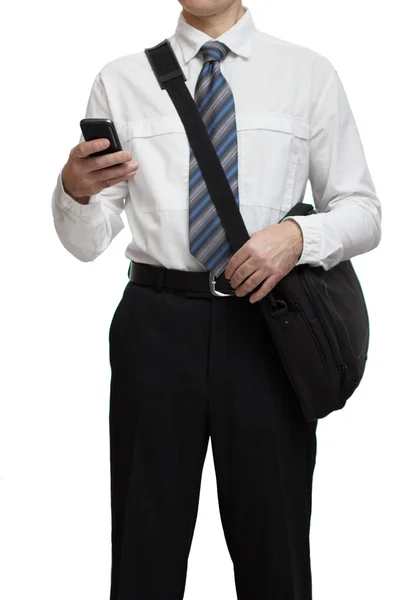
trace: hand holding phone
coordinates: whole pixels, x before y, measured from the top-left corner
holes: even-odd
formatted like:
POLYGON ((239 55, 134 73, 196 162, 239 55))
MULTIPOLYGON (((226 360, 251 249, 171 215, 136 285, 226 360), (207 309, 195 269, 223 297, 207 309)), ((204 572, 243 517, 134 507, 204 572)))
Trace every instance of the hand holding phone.
POLYGON ((122 150, 113 122, 108 119, 83 119, 80 123, 85 140, 72 148, 67 162, 62 171, 62 181, 65 191, 75 200, 86 205, 92 195, 100 193, 103 189, 132 178, 140 166, 133 160, 130 152, 122 150))

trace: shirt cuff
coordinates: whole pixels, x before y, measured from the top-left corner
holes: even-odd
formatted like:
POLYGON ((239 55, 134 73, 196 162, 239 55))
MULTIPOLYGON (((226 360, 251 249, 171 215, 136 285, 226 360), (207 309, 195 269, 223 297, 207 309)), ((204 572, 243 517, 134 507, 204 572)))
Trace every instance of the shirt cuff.
POLYGON ((88 203, 87 204, 83 204, 75 200, 65 191, 62 180, 62 169, 58 175, 56 200, 62 209, 65 209, 70 211, 80 218, 84 218, 85 220, 92 221, 100 216, 102 211, 99 198, 99 194, 92 195, 88 203))
POLYGON ((303 236, 303 249, 300 257, 295 266, 305 264, 309 264, 312 266, 321 266, 320 255, 320 248, 321 242, 320 229, 316 219, 312 219, 315 215, 299 215, 292 217, 286 217, 283 221, 291 219, 295 221, 300 226, 303 236))

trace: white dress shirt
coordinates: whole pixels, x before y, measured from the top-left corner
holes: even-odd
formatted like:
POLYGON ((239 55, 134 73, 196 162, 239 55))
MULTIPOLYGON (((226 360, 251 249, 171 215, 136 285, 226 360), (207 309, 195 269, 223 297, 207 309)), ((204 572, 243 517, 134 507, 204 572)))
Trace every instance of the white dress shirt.
MULTIPOLYGON (((327 270, 341 261, 369 251, 378 245, 381 237, 381 208, 367 164, 357 127, 342 83, 336 70, 328 59, 311 49, 282 40, 256 29, 249 7, 244 6, 245 13, 233 27, 216 39, 227 45, 231 51, 221 64, 221 71, 232 89, 236 108, 240 211, 249 234, 278 222, 297 203, 303 200, 309 179, 317 214, 293 218, 302 228, 304 243, 303 252, 297 264, 307 263, 327 270)), ((190 254, 188 221, 189 199, 189 143, 183 124, 166 90, 161 89, 143 50, 114 60, 104 65, 93 82, 85 116, 109 118, 114 121, 123 149, 131 152, 140 167, 134 177, 92 196, 86 206, 78 203, 62 189, 61 171, 51 200, 55 227, 60 240, 66 249, 81 261, 92 261, 105 251, 113 239, 125 226, 121 216, 124 210, 133 237, 124 252, 130 260, 182 270, 205 271, 206 267, 190 254)), ((213 38, 186 23, 181 11, 174 36, 168 38, 187 79, 186 84, 192 96, 203 64, 197 53, 203 44, 213 38)))

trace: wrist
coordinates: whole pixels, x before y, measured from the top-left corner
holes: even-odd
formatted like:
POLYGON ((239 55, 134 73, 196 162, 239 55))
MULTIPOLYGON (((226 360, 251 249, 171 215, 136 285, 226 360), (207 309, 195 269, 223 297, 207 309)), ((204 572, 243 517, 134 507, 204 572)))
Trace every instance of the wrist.
POLYGON ((282 222, 283 225, 289 226, 291 231, 294 235, 296 243, 295 248, 297 253, 298 261, 301 256, 303 251, 304 243, 304 239, 302 230, 300 226, 296 221, 292 219, 287 220, 282 222))
POLYGON ((90 197, 91 196, 83 197, 79 197, 71 196, 73 199, 79 203, 84 205, 89 203, 90 197))
POLYGON ((291 228, 291 231, 295 231, 298 239, 303 239, 303 237, 302 230, 300 226, 296 221, 292 219, 289 219, 282 222, 282 225, 287 226, 291 228))
POLYGON ((91 196, 88 196, 78 197, 72 194, 69 188, 67 188, 64 180, 65 172, 65 166, 62 170, 61 175, 61 181, 64 192, 77 202, 84 205, 89 203, 90 197, 91 196))

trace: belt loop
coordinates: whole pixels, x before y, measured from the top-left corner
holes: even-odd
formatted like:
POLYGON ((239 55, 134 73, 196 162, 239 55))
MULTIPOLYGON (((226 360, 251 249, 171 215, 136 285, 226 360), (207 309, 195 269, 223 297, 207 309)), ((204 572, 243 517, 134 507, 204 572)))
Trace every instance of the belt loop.
POLYGON ((159 271, 157 278, 156 283, 154 287, 158 292, 163 290, 164 285, 166 271, 166 267, 158 267, 159 271))

